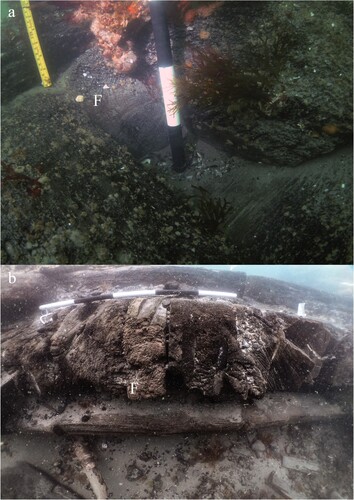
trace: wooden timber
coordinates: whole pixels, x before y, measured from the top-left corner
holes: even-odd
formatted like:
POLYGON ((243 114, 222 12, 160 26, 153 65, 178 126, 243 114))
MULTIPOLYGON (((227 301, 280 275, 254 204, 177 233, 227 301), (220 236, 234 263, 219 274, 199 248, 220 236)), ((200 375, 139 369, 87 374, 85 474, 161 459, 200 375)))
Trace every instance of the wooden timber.
POLYGON ((322 396, 315 394, 296 394, 283 392, 264 395, 265 397, 250 404, 234 403, 202 404, 186 404, 164 401, 127 403, 121 400, 111 401, 102 406, 102 403, 85 411, 78 403, 69 404, 61 415, 49 415, 48 405, 39 406, 33 411, 30 419, 23 419, 18 424, 21 431, 75 435, 113 435, 130 433, 135 434, 165 435, 183 433, 200 432, 238 431, 265 427, 292 424, 308 423, 345 417, 346 414, 339 405, 326 401, 322 396))

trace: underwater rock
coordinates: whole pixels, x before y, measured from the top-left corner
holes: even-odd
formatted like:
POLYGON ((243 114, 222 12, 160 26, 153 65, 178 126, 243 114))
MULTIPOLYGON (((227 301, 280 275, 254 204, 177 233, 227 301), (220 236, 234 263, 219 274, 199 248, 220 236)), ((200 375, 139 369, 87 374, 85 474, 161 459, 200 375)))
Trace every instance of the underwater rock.
POLYGON ((99 106, 89 108, 88 111, 89 116, 93 123, 114 138, 121 144, 126 146, 132 154, 139 158, 163 148, 168 145, 168 139, 165 115, 162 102, 153 98, 148 88, 138 80, 127 79, 121 80, 114 88, 104 91, 102 100, 99 106))
POLYGON ((187 32, 183 55, 178 53, 178 60, 184 60, 185 65, 179 84, 180 105, 188 126, 199 136, 207 138, 223 149, 263 163, 285 166, 295 166, 309 159, 331 152, 339 146, 351 143, 352 121, 351 115, 352 105, 352 48, 349 42, 352 34, 352 4, 339 3, 323 4, 302 3, 298 5, 282 2, 226 2, 207 19, 196 19, 192 30, 187 32), (199 34, 201 30, 209 32, 207 40, 200 39, 199 34))
POLYGON ((227 222, 227 234, 240 250, 237 260, 245 264, 261 263, 266 264, 297 264, 301 263, 314 264, 332 263, 349 265, 352 261, 352 232, 353 210, 352 175, 353 153, 350 145, 335 152, 306 162, 295 168, 290 167, 282 168, 260 164, 256 165, 251 161, 234 156, 228 171, 218 178, 205 173, 199 182, 216 197, 222 196, 234 207, 241 207, 234 210, 227 222))
POLYGON ((256 440, 251 446, 252 449, 257 453, 263 452, 266 451, 266 447, 262 441, 258 440, 256 440))
POLYGON ((71 66, 64 77, 70 89, 76 88, 87 96, 84 109, 93 126, 99 130, 107 133, 119 143, 126 146, 134 154, 140 157, 158 150, 168 145, 168 140, 165 114, 162 99, 153 94, 156 90, 151 89, 140 80, 123 75, 119 75, 112 69, 106 66, 99 49, 95 47, 82 54, 71 66), (94 94, 101 95, 98 105, 94 106, 94 94))
POLYGON ((140 479, 146 475, 146 472, 141 468, 137 465, 136 461, 135 461, 127 466, 127 471, 126 478, 130 481, 136 481, 134 480, 140 479))

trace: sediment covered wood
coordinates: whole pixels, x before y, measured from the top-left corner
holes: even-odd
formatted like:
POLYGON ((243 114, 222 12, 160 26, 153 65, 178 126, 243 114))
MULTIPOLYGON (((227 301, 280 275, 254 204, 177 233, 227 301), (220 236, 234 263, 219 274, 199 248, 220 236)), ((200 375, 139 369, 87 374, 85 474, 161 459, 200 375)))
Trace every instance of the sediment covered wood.
POLYGON ((263 312, 255 308, 220 300, 153 297, 83 304, 59 311, 51 324, 35 329, 33 324, 16 332, 15 328, 4 336, 3 365, 7 373, 18 372, 16 380, 20 387, 31 390, 42 396, 56 392, 69 395, 75 386, 83 385, 97 392, 107 392, 112 395, 125 394, 131 399, 148 399, 170 394, 169 381, 176 378, 185 392, 196 390, 204 396, 220 397, 233 394, 245 400, 264 396, 267 392, 277 390, 296 391, 314 384, 340 385, 340 378, 345 386, 351 383, 352 355, 350 340, 338 341, 324 325, 318 322, 274 312, 263 312))
POLYGON ((276 393, 268 394, 261 400, 257 400, 251 405, 229 403, 192 405, 173 402, 137 402, 129 405, 121 401, 109 402, 102 411, 102 405, 92 406, 88 414, 79 403, 70 404, 61 415, 48 416, 48 406, 39 406, 32 412, 31 419, 25 418, 19 422, 19 428, 23 431, 83 435, 123 434, 127 433, 148 434, 175 434, 187 432, 210 432, 246 430, 270 426, 313 422, 345 417, 345 412, 336 404, 330 403, 324 398, 315 394, 304 394, 276 393))

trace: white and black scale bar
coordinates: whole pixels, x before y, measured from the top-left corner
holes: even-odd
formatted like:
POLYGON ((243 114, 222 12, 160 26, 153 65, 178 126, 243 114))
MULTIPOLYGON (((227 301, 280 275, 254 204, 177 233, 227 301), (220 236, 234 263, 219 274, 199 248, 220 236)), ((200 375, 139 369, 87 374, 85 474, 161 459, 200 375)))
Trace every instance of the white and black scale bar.
POLYGON ((237 294, 229 292, 205 290, 173 290, 157 289, 153 290, 147 289, 142 289, 138 290, 114 292, 105 294, 82 297, 45 304, 38 307, 42 311, 47 311, 73 305, 105 300, 112 299, 120 299, 136 297, 153 296, 159 296, 163 295, 181 297, 203 297, 207 296, 225 298, 237 298, 237 294))
POLYGON ((158 62, 160 79, 167 122, 169 139, 172 156, 174 171, 181 172, 186 169, 186 162, 180 118, 177 103, 175 77, 168 25, 166 16, 164 2, 157 0, 150 0, 149 4, 158 62))
POLYGON ((203 297, 207 296, 233 299, 238 297, 236 293, 228 292, 205 290, 175 290, 157 289, 153 290, 147 289, 142 289, 138 290, 115 292, 105 294, 82 297, 40 305, 39 308, 43 313, 40 318, 41 323, 45 324, 52 321, 53 310, 74 305, 106 300, 113 299, 127 299, 135 297, 156 296, 194 297, 203 297))

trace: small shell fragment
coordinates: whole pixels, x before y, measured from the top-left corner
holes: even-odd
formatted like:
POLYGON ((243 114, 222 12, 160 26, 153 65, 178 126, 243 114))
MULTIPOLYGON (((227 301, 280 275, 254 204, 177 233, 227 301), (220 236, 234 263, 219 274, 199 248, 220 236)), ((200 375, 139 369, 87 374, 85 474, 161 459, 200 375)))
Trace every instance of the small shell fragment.
POLYGON ((79 103, 83 102, 85 98, 83 95, 78 95, 77 97, 76 95, 75 101, 79 103))
POLYGON ((199 34, 199 38, 202 40, 206 40, 210 37, 210 33, 208 31, 202 30, 201 30, 199 34))
POLYGON ((322 126, 322 132, 326 134, 327 135, 335 135, 339 133, 340 131, 339 126, 333 123, 328 123, 322 126))

